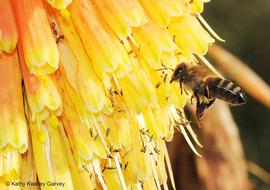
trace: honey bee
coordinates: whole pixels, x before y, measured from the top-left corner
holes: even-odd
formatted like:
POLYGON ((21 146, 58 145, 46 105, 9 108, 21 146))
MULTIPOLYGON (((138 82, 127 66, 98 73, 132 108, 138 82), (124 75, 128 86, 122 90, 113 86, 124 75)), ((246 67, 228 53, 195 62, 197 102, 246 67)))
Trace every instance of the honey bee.
POLYGON ((245 104, 247 99, 244 93, 241 88, 234 83, 225 79, 220 78, 214 75, 208 70, 204 67, 200 65, 189 65, 182 63, 177 66, 173 73, 170 83, 177 80, 180 84, 181 95, 183 92, 183 88, 186 93, 192 92, 191 103, 193 98, 196 98, 196 115, 199 120, 202 117, 205 110, 213 104, 216 98, 227 102, 232 105, 240 105, 245 104))

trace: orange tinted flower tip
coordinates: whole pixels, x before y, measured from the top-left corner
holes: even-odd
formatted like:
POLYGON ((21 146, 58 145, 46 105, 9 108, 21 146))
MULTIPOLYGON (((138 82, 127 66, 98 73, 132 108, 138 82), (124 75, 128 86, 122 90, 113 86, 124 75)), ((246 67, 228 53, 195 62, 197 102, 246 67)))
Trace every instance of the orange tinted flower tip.
POLYGON ((0 148, 4 148, 9 144, 14 148, 22 152, 26 151, 28 145, 27 140, 27 126, 25 117, 24 112, 22 91, 21 80, 22 80, 18 61, 17 52, 15 52, 9 55, 4 55, 0 56, 0 86, 2 87, 0 95, 0 148))
POLYGON ((11 52, 13 51, 16 46, 18 38, 16 24, 12 10, 10 0, 1 0, 0 5, 0 51, 11 52))
POLYGON ((21 39, 20 41, 25 59, 27 65, 31 73, 38 74, 46 74, 54 72, 58 68, 59 58, 57 46, 54 38, 52 34, 46 13, 41 0, 25 0, 23 1, 17 1, 14 5, 16 11, 17 21, 18 26, 21 39))

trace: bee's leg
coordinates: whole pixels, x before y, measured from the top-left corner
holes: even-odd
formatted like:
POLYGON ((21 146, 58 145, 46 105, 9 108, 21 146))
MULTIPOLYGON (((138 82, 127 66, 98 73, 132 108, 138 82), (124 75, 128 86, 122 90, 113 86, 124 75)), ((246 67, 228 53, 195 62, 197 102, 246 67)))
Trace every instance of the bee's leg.
POLYGON ((207 109, 208 108, 215 102, 215 99, 212 99, 212 101, 211 99, 207 105, 207 109))
POLYGON ((199 121, 202 117, 204 113, 204 111, 207 107, 207 104, 203 103, 201 103, 201 104, 197 102, 196 116, 199 121))
POLYGON ((200 98, 198 94, 198 91, 196 91, 195 90, 194 95, 196 98, 197 103, 196 104, 196 116, 199 121, 203 115, 204 111, 207 107, 207 106, 206 104, 202 102, 201 104, 200 99, 200 98))
POLYGON ((186 89, 184 89, 184 91, 186 94, 187 96, 188 94, 188 93, 186 89))
POLYGON ((180 87, 181 95, 183 95, 183 89, 182 82, 180 82, 180 87))
POLYGON ((208 99, 210 99, 209 88, 206 84, 205 86, 205 97, 208 99))
POLYGON ((193 104, 194 94, 192 94, 191 98, 190 102, 191 100, 191 104, 193 104))

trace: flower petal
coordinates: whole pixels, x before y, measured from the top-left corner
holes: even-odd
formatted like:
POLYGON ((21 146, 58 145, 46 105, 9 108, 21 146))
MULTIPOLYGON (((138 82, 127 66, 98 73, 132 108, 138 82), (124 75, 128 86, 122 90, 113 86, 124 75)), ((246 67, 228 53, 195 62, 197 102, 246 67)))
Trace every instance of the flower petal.
POLYGON ((36 74, 46 74, 54 72, 58 68, 59 58, 57 47, 49 25, 45 10, 41 0, 21 0, 23 1, 18 1, 14 4, 16 12, 16 17, 20 36, 21 40, 20 41, 25 59, 26 64, 30 72, 36 74))
POLYGON ((24 114, 23 99, 21 81, 22 83, 22 78, 19 65, 17 52, 16 51, 11 54, 7 55, 3 54, 0 58, 0 86, 3 87, 0 94, 0 124, 1 122, 0 131, 0 149, 5 148, 8 144, 22 153, 26 151, 28 146, 27 135, 28 137, 27 130, 27 126, 26 119, 24 114))
POLYGON ((18 36, 16 24, 10 0, 2 0, 0 4, 0 51, 10 52, 13 51, 17 44, 18 38, 18 36))
POLYGON ((194 16, 189 15, 185 15, 180 17, 174 18, 169 26, 169 30, 172 36, 174 36, 175 40, 175 41, 180 48, 181 53, 185 57, 190 61, 193 59, 193 54, 205 55, 208 49, 208 45, 214 43, 215 40, 207 33, 194 16))
POLYGON ((103 81, 106 73, 111 73, 117 69, 119 65, 123 64, 124 65, 130 62, 129 58, 126 51, 120 42, 112 33, 100 17, 100 16, 91 1, 88 3, 85 1, 74 0, 70 7, 71 15, 74 22, 81 38, 85 48, 92 61, 94 69, 103 81))

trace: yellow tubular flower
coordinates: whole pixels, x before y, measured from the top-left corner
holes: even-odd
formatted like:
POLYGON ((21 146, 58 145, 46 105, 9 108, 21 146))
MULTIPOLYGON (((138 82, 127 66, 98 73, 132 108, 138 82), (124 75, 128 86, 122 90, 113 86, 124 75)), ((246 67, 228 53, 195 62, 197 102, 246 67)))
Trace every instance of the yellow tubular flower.
POLYGON ((127 74, 126 76, 119 79, 119 83, 123 92, 124 96, 123 97, 124 100, 127 105, 128 109, 132 111, 134 113, 138 114, 142 111, 143 107, 147 104, 147 97, 143 96, 144 91, 143 90, 142 86, 140 86, 139 80, 135 74, 136 73, 129 73, 131 74, 127 74))
POLYGON ((0 97, 0 189, 20 189, 20 187, 6 187, 5 182, 15 180, 47 183, 40 189, 95 189, 99 190, 138 189, 150 190, 155 189, 168 189, 167 182, 169 177, 174 190, 175 188, 171 167, 165 141, 172 140, 175 128, 181 132, 193 151, 200 156, 191 142, 190 136, 199 147, 201 145, 183 113, 183 107, 190 98, 188 94, 180 92, 179 84, 170 82, 172 71, 180 62, 196 62, 196 55, 203 59, 209 45, 215 41, 201 25, 201 22, 213 36, 220 39, 200 16, 205 0, 55 0, 23 0, 17 1, 3 0, 0 4, 0 85, 2 89, 0 97), (63 187, 48 186, 47 182, 65 183, 63 187), (24 104, 21 82, 23 78, 24 104), (27 123, 29 127, 29 135, 27 131, 27 123))
POLYGON ((96 74, 91 66, 91 62, 84 49, 80 40, 79 36, 78 36, 70 18, 65 18, 59 15, 58 14, 58 19, 60 23, 60 27, 63 31, 65 38, 59 45, 61 64, 62 64, 69 82, 72 84, 73 88, 77 90, 80 94, 84 103, 89 111, 95 113, 101 112, 105 106, 109 109, 110 105, 109 99, 105 95, 105 93, 101 83, 96 74))
POLYGON ((17 44, 18 36, 16 24, 12 9, 10 0, 2 0, 0 4, 0 51, 10 52, 13 51, 17 44))
POLYGON ((50 111, 51 111, 57 114, 61 113, 61 106, 62 102, 56 86, 51 76, 43 75, 37 76, 33 74, 30 74, 30 72, 26 66, 24 59, 24 58, 20 45, 19 48, 20 63, 23 77, 28 103, 32 113, 32 120, 38 119, 39 120, 43 120, 50 116, 50 111))
POLYGON ((131 27, 137 27, 147 22, 147 20, 145 16, 142 8, 139 3, 134 0, 129 1, 121 0, 109 1, 111 0, 94 0, 97 5, 99 10, 102 14, 104 18, 113 31, 117 36, 120 40, 126 41, 126 38, 131 35, 132 29, 131 27))
POLYGON ((79 34, 87 53, 91 57, 93 64, 94 69, 98 74, 98 75, 103 81, 106 77, 106 73, 110 74, 118 68, 121 64, 125 65, 130 61, 126 52, 124 48, 119 41, 106 26, 106 24, 101 20, 100 15, 97 11, 93 2, 82 1, 78 0, 74 0, 70 7, 71 15, 75 25, 77 27, 79 34))
POLYGON ((14 4, 19 32, 21 39, 20 41, 25 59, 26 64, 30 72, 36 74, 45 74, 54 72, 58 68, 59 57, 56 44, 52 34, 50 28, 46 14, 41 0, 23 0, 21 1, 16 1, 14 4))
POLYGON ((63 9, 67 7, 72 1, 73 0, 47 0, 49 4, 53 6, 55 8, 59 9, 63 9))
MULTIPOLYGON (((30 126, 33 144, 33 148, 35 163, 37 170, 38 177, 41 182, 46 182, 50 181, 52 182, 56 181, 65 183, 64 189, 73 189, 72 178, 69 170, 68 161, 65 155, 66 151, 65 146, 60 134, 59 127, 61 124, 55 116, 52 116, 46 120, 45 123, 40 126, 37 122, 30 122, 30 126)), ((45 185, 44 189, 49 189, 45 185)))
POLYGON ((141 136, 140 132, 137 127, 138 127, 135 118, 132 118, 131 122, 131 133, 133 137, 132 140, 131 145, 131 149, 123 154, 123 157, 122 164, 124 164, 124 173, 126 177, 127 182, 131 185, 135 185, 141 181, 143 182, 150 177, 151 177, 151 161, 150 163, 151 156, 148 154, 146 154, 147 149, 146 146, 142 140, 143 136, 141 136))
POLYGON ((181 1, 175 0, 167 0, 169 1, 163 0, 139 0, 150 17, 158 24, 162 27, 167 27, 170 22, 171 18, 171 16, 179 16, 183 14, 183 4, 181 1))
POLYGON ((97 131, 95 129, 88 120, 86 108, 80 98, 76 92, 67 81, 63 78, 60 82, 60 88, 62 93, 63 103, 65 108, 65 112, 61 117, 62 120, 73 151, 74 152, 74 156, 79 166, 82 167, 83 164, 89 162, 93 157, 93 153, 102 158, 107 158, 106 150, 103 146, 101 141, 98 137, 97 131))
POLYGON ((7 181, 18 180, 21 178, 19 178, 21 170, 21 164, 22 164, 21 160, 21 156, 19 152, 15 149, 9 145, 4 148, 0 149, 0 187, 4 187, 3 190, 5 187, 6 186, 5 183, 7 181))
POLYGON ((128 137, 131 135, 130 128, 131 123, 129 121, 128 117, 125 112, 127 111, 125 110, 119 109, 117 112, 111 116, 107 116, 106 118, 102 118, 104 121, 105 129, 110 131, 106 133, 108 134, 107 135, 105 134, 107 140, 111 146, 112 149, 119 150, 125 148, 126 150, 130 150, 131 143, 131 139, 128 137), (118 112, 119 110, 121 111, 119 112, 118 112))
POLYGON ((138 53, 138 57, 140 61, 144 61, 146 63, 150 64, 152 68, 156 68, 160 67, 160 65, 162 57, 162 52, 174 52, 176 48, 176 46, 173 42, 168 31, 164 29, 159 27, 159 26, 152 22, 150 22, 146 24, 134 29, 134 33, 133 34, 135 39, 138 44, 140 44, 140 49, 138 53))
POLYGON ((26 151, 28 146, 27 137, 27 127, 26 120, 24 115, 23 100, 21 83, 22 79, 18 60, 17 51, 9 55, 2 55, 0 58, 0 86, 5 87, 1 89, 0 98, 0 125, 1 123, 0 132, 0 149, 4 148, 8 145, 10 145, 17 150, 22 153, 26 151))
POLYGON ((190 62, 193 58, 193 53, 201 55, 205 55, 208 49, 208 45, 214 43, 214 39, 208 34, 200 24, 198 20, 193 16, 189 15, 184 15, 186 16, 177 17, 173 19, 169 26, 169 30, 171 34, 175 40, 176 44, 180 47, 180 50, 183 56, 190 62))
MULTIPOLYGON (((20 181, 27 181, 36 182, 37 180, 37 175, 36 168, 34 163, 34 159, 33 150, 32 146, 29 146, 28 150, 22 156, 22 164, 20 177, 20 181)), ((39 188, 34 186, 32 187, 25 187, 21 189, 37 190, 39 188)), ((28 139, 28 143, 31 144, 32 144, 31 140, 33 139, 29 138, 28 139)), ((30 132, 27 134, 30 135, 30 132)))
POLYGON ((203 11, 204 3, 211 1, 209 0, 193 0, 189 7, 191 11, 192 12, 198 14, 199 14, 203 11))

